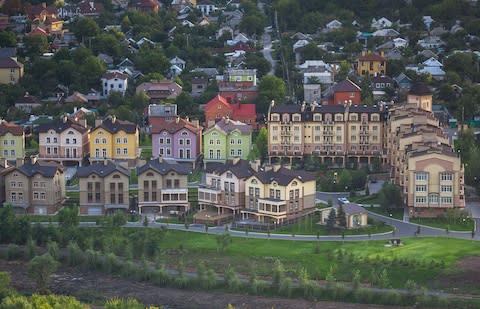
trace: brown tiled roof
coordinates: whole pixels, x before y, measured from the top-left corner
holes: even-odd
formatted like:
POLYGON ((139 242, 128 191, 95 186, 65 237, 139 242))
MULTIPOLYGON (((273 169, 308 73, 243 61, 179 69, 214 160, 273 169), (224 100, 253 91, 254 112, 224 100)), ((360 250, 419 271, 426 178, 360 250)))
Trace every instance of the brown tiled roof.
POLYGON ((419 82, 418 82, 414 84, 410 87, 409 94, 420 95, 431 95, 432 93, 427 84, 419 82))
POLYGON ((169 132, 171 134, 175 133, 180 130, 185 128, 189 130, 194 133, 196 133, 202 130, 202 127, 198 127, 191 122, 181 118, 166 119, 165 117, 149 117, 149 121, 152 128, 152 134, 156 134, 165 131, 169 132))
POLYGON ((0 68, 19 68, 23 67, 23 64, 20 63, 14 59, 10 57, 3 57, 5 58, 0 58, 0 68))
POLYGON ((107 72, 101 77, 108 80, 117 78, 118 79, 126 80, 128 78, 127 75, 117 72, 107 72))
POLYGON ((42 104, 42 102, 40 100, 33 96, 31 96, 27 93, 22 97, 16 100, 15 103, 16 104, 42 104))
POLYGON ((23 135, 24 132, 22 127, 13 123, 8 122, 4 120, 0 120, 0 136, 2 136, 6 134, 7 133, 11 133, 12 135, 19 136, 23 135))
POLYGON ((385 61, 385 58, 377 54, 367 54, 359 57, 359 61, 385 61))

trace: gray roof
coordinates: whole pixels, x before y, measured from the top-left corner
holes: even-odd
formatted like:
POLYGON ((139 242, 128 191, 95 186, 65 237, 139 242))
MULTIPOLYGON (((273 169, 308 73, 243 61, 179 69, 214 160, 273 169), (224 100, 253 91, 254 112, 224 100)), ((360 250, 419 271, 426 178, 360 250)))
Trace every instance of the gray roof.
POLYGON ((207 173, 215 173, 220 175, 228 171, 232 172, 237 178, 245 178, 254 174, 254 170, 251 167, 248 161, 241 159, 235 165, 232 160, 228 160, 226 163, 222 163, 216 162, 207 163, 206 168, 207 173))
POLYGON ((22 173, 28 177, 30 177, 38 173, 39 174, 45 177, 52 177, 56 174, 58 170, 63 171, 63 170, 62 166, 56 163, 44 162, 37 162, 33 164, 29 162, 27 162, 21 166, 14 169, 22 173))
POLYGON ((299 170, 294 171, 283 167, 276 171, 273 170, 256 172, 253 176, 257 177, 263 184, 270 183, 274 181, 283 186, 288 185, 292 180, 297 179, 302 182, 315 180, 316 178, 314 174, 305 171, 299 170))
POLYGON ((191 172, 191 168, 189 164, 181 164, 174 161, 171 161, 155 159, 156 160, 150 160, 146 162, 143 166, 137 167, 137 174, 139 175, 150 169, 152 169, 162 175, 165 175, 172 171, 182 175, 187 175, 191 172))
MULTIPOLYGON (((367 213, 367 212, 363 207, 358 204, 354 203, 345 203, 347 204, 343 204, 342 207, 344 211, 347 215, 351 215, 367 213)), ((337 207, 337 211, 339 207, 340 206, 337 207)))
POLYGON ((100 177, 104 177, 114 172, 119 172, 129 177, 130 175, 129 171, 125 168, 112 162, 108 162, 107 164, 100 163, 92 164, 88 166, 83 166, 78 168, 77 173, 78 177, 87 177, 93 173, 99 176, 100 177))

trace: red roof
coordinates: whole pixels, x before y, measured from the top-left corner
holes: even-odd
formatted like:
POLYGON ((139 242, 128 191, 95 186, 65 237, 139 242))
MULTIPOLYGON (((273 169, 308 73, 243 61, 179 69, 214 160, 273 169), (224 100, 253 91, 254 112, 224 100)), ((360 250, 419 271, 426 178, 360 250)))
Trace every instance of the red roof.
POLYGON ((205 107, 205 110, 209 110, 212 106, 217 106, 219 102, 220 103, 229 108, 232 109, 232 108, 225 98, 223 96, 219 95, 217 95, 208 102, 205 107))
POLYGON ((102 3, 96 3, 92 1, 83 1, 78 4, 78 8, 79 8, 81 14, 85 15, 100 14, 104 12, 104 7, 102 3))
POLYGON ((37 27, 29 33, 26 35, 29 36, 40 35, 44 36, 48 36, 48 33, 43 29, 39 27, 37 27))
POLYGON ((4 120, 0 120, 0 136, 2 136, 6 134, 7 133, 11 133, 12 135, 19 136, 23 135, 23 128, 20 126, 13 123, 8 122, 4 120))
POLYGON ((254 104, 235 104, 237 105, 233 105, 234 109, 233 114, 233 118, 237 117, 238 116, 243 116, 241 117, 249 116, 255 118, 256 118, 256 105, 254 104))
POLYGON ((117 72, 107 72, 101 77, 108 80, 113 79, 119 79, 126 80, 128 78, 127 75, 117 72))
POLYGON ((385 61, 385 58, 377 54, 368 54, 364 55, 363 54, 360 58, 359 56, 359 61, 385 61))

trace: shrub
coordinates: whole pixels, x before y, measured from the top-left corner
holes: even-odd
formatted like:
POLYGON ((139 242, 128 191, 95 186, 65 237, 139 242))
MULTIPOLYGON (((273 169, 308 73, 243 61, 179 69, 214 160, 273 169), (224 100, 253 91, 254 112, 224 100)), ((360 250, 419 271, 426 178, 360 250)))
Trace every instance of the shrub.
POLYGON ((83 263, 84 257, 83 258, 83 253, 76 242, 72 241, 71 240, 68 244, 67 249, 68 254, 67 255, 67 262, 69 266, 77 266, 83 263))
POLYGON ((282 295, 287 297, 291 297, 293 290, 293 288, 292 279, 288 277, 285 277, 281 280, 278 292, 282 295))
POLYGON ((151 281, 156 285, 161 286, 165 286, 169 283, 171 279, 168 273, 164 267, 162 268, 157 269, 153 272, 151 281))
POLYGON ((18 245, 13 244, 9 244, 7 250, 7 260, 11 260, 18 259, 21 255, 21 251, 18 245))
POLYGON ((50 239, 47 243, 47 250, 50 255, 56 260, 60 260, 59 251, 59 249, 58 244, 54 241, 50 241, 50 239))
POLYGON ((37 255, 37 247, 35 243, 32 239, 33 238, 29 238, 27 241, 26 247, 25 250, 25 256, 27 260, 31 260, 33 258, 37 255))
POLYGON ((211 289, 215 288, 215 287, 217 283, 216 274, 213 269, 212 270, 211 268, 207 270, 207 272, 205 286, 207 289, 211 289))

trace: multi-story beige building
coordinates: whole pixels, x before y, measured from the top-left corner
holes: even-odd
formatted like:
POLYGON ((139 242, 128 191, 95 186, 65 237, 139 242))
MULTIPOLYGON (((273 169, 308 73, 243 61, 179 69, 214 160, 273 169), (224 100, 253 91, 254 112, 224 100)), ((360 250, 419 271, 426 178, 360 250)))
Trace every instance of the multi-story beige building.
POLYGON ((254 174, 254 169, 260 162, 253 163, 253 168, 248 161, 237 158, 225 163, 208 163, 206 167, 206 174, 205 183, 201 184, 198 189, 198 201, 200 210, 195 217, 196 222, 214 222, 218 224, 229 221, 239 217, 241 209, 245 208, 245 182, 246 178, 254 174))
POLYGON ((461 209, 465 208, 464 191, 464 168, 459 157, 450 144, 447 136, 443 133, 443 129, 432 113, 432 93, 425 84, 414 84, 407 95, 407 104, 390 110, 385 133, 386 158, 390 168, 390 175, 393 182, 401 187, 405 206, 408 210, 409 215, 413 217, 433 217, 444 214, 447 209, 461 209))
POLYGON ((79 178, 80 196, 80 215, 99 215, 111 213, 119 210, 126 211, 129 207, 129 178, 130 174, 128 169, 109 161, 104 162, 78 168, 77 173, 79 178))
POLYGON ((190 207, 188 196, 188 176, 191 171, 190 165, 184 165, 171 161, 163 160, 161 157, 157 159, 148 161, 143 165, 137 168, 138 182, 138 205, 140 213, 152 213, 161 216, 176 216, 184 214, 188 212, 190 207))
POLYGON ((4 173, 5 193, 5 204, 11 204, 17 213, 23 213, 43 215, 48 215, 55 214, 60 208, 65 198, 65 179, 61 165, 53 163, 36 162, 36 158, 32 158, 24 163, 22 159, 17 159, 17 166, 8 170, 4 173))
POLYGON ((291 162, 296 159, 301 161, 305 155, 318 156, 322 163, 339 166, 348 166, 367 165, 373 163, 373 159, 381 159, 383 154, 383 144, 384 128, 386 112, 382 106, 359 106, 347 104, 343 105, 327 105, 321 106, 313 104, 291 105, 276 105, 272 102, 268 114, 268 151, 271 163, 288 157, 291 162))
POLYGON ((266 168, 257 171, 246 179, 245 184, 245 208, 240 211, 243 219, 254 219, 260 222, 267 223, 280 223, 301 217, 315 210, 316 179, 314 174, 299 170, 295 171, 275 165, 270 168, 266 168))
POLYGON ((13 123, 8 122, 4 120, 0 120, 0 158, 8 160, 15 160, 18 158, 23 158, 25 154, 25 135, 22 127, 13 123))

